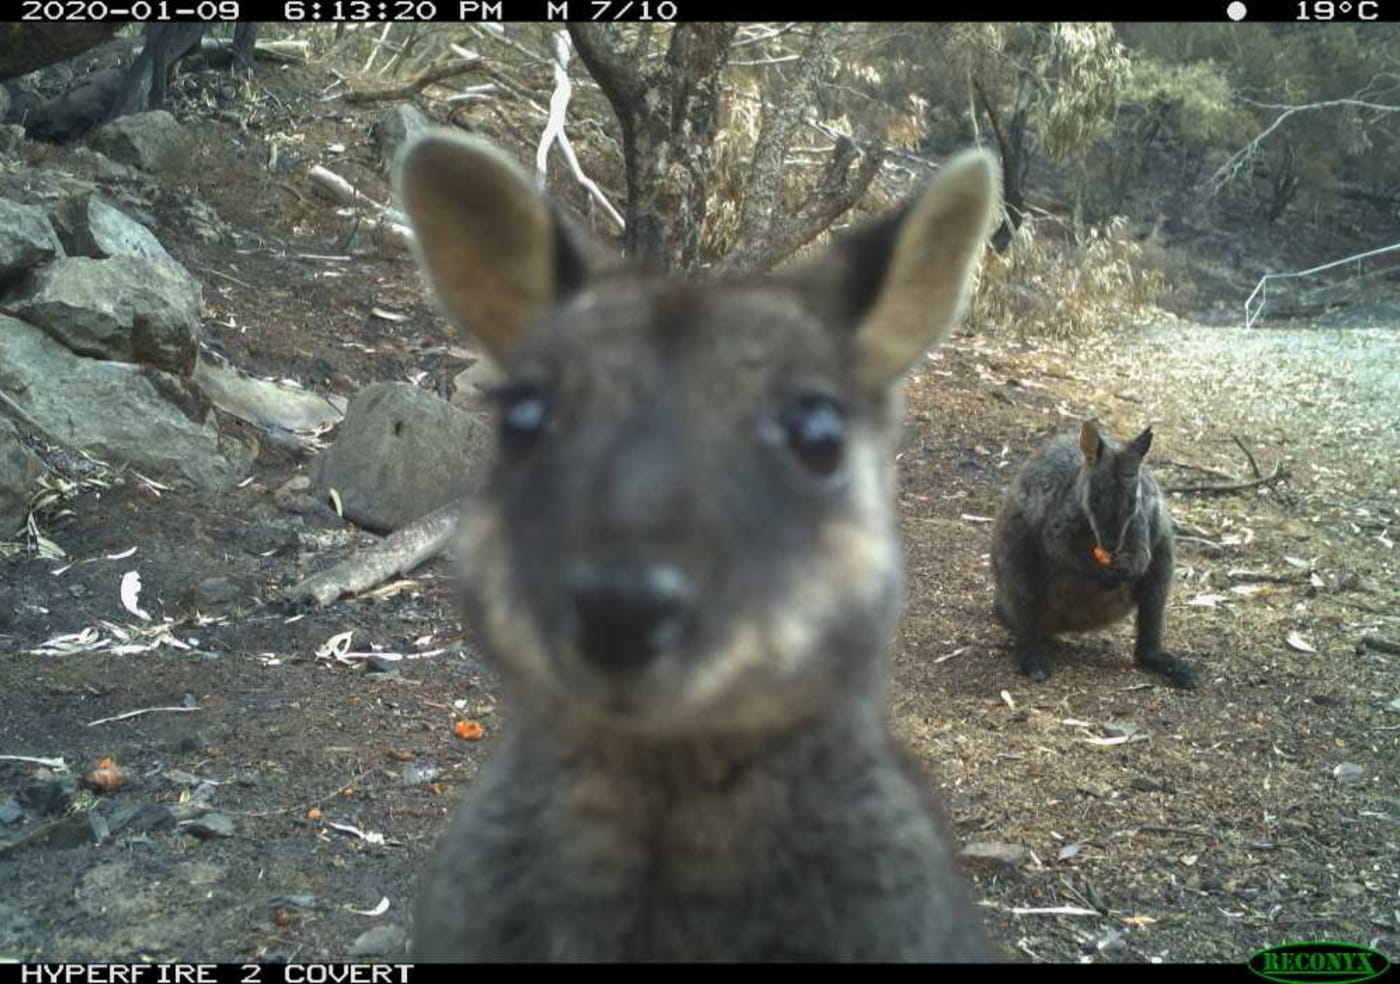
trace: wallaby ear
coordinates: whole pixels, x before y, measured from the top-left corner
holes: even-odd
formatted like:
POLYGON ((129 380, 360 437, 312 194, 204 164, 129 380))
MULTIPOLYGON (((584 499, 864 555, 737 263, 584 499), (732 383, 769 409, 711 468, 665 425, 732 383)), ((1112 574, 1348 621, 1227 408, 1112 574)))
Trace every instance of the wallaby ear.
POLYGON ((1105 449, 1105 443, 1101 434, 1097 420, 1086 420, 1081 424, 1080 447, 1086 462, 1090 464, 1096 463, 1105 449))
POLYGON ((1148 427, 1130 442, 1127 446, 1128 450, 1134 453, 1140 458, 1145 457, 1151 447, 1153 436, 1150 424, 1148 427))
POLYGON ((898 213, 841 238, 804 273, 810 292, 824 298, 839 319, 855 327, 857 377, 871 388, 889 385, 950 332, 963 313, 970 292, 971 280, 999 207, 999 166, 989 151, 973 149, 950 160, 920 196, 898 213))
POLYGON ((587 272, 583 255, 554 210, 516 162, 484 139, 448 129, 433 129, 406 147, 395 166, 395 189, 415 234, 417 257, 441 305, 452 319, 471 331, 499 362, 503 360, 538 311, 580 286, 587 272))

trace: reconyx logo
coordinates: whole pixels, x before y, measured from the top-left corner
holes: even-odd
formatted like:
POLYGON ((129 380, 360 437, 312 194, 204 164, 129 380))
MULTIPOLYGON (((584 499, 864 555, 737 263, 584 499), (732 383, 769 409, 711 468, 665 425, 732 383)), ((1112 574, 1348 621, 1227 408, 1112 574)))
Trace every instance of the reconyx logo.
POLYGON ((1356 944, 1341 942, 1300 942, 1282 944, 1259 951, 1248 962, 1249 968, 1259 976, 1279 984, 1344 984, 1371 980, 1384 974, 1390 968, 1390 960, 1377 950, 1356 944))

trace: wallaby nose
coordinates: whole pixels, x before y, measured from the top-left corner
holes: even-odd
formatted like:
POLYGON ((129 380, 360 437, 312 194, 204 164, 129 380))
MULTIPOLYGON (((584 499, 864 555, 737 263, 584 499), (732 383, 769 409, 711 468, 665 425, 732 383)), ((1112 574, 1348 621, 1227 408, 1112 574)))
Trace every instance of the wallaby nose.
POLYGON ((669 648, 681 643, 692 621, 695 599, 694 585, 684 573, 672 565, 602 565, 585 563, 574 566, 567 576, 567 586, 576 618, 576 642, 584 657, 603 669, 618 672, 637 669, 669 648))

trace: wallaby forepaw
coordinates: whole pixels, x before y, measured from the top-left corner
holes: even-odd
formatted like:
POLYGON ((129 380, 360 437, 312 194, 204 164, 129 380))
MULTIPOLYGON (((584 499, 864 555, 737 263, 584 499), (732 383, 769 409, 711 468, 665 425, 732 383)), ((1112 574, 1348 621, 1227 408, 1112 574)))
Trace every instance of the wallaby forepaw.
POLYGON ((1186 663, 1173 655, 1166 653, 1160 653, 1148 658, 1139 657, 1138 662, 1143 668, 1163 676, 1173 685, 1183 689, 1196 689, 1200 682, 1199 674, 1186 663))
POLYGON ((1028 677, 1034 682, 1045 682, 1052 676, 1052 670, 1048 658, 1042 653, 1037 652, 1023 655, 1020 659, 1019 664, 1020 672, 1028 677))

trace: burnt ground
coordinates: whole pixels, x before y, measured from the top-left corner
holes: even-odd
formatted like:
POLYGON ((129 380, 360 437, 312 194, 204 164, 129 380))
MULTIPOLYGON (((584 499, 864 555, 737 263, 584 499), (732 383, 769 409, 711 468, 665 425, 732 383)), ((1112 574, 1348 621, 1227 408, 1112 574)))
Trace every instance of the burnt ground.
MULTIPOLYGON (((973 891, 1007 957, 1063 961, 1236 960, 1281 939, 1346 939, 1400 951, 1400 656, 1359 645, 1363 633, 1399 636, 1396 385, 1397 327, 1247 334, 1169 321, 1076 349, 991 334, 957 337, 912 378, 899 494, 909 563, 909 612, 896 648, 891 703, 898 730, 937 777, 960 840, 1026 847, 1018 863, 970 866, 973 891), (1118 434, 1154 422, 1158 476, 1168 487, 1249 479, 1237 435, 1267 475, 1278 461, 1288 477, 1233 495, 1177 494, 1170 504, 1184 531, 1167 642, 1205 672, 1200 692, 1178 693, 1130 667, 1131 627, 1069 641, 1056 650, 1056 676, 1037 686, 1014 673, 1005 635, 989 616, 988 521, 1010 474, 1042 434, 1094 412, 1118 434)), ((78 777, 110 755, 129 781, 106 795, 80 790, 62 818, 0 826, 0 956, 30 960, 345 959, 366 930, 404 924, 416 877, 453 804, 488 755, 501 719, 495 679, 453 611, 449 565, 437 560, 379 593, 299 615, 262 602, 368 539, 330 518, 283 513, 271 497, 300 462, 229 418, 221 422, 257 452, 250 484, 220 495, 160 490, 120 470, 60 478, 33 519, 67 559, 39 558, 30 539, 7 545, 0 567, 0 754, 60 760, 78 777), (160 804, 181 821, 176 830, 113 819, 137 804, 160 804), (119 582, 139 570, 148 625, 121 607, 119 582), (402 655, 377 661, 321 654, 330 638, 351 630, 351 650, 402 655), (231 602, 198 585, 210 576, 232 580, 231 602), (455 737, 457 720, 480 722, 483 741, 455 737), (92 808, 117 832, 93 844, 92 808)), ((164 244, 205 284, 207 345, 249 372, 348 395, 371 380, 438 380, 467 365, 405 260, 364 258, 338 263, 297 257, 337 254, 352 222, 313 194, 304 170, 268 171, 267 146, 276 139, 385 200, 366 129, 372 112, 319 99, 327 81, 310 68, 261 72, 252 125, 190 112, 200 148, 184 174, 166 177, 148 204, 164 244), (190 199, 206 202, 226 224, 224 236, 206 243, 188 225, 190 199)), ((0 802, 52 777, 34 761, 0 758, 0 802)), ((30 160, 64 167, 64 151, 29 148, 30 160)))

